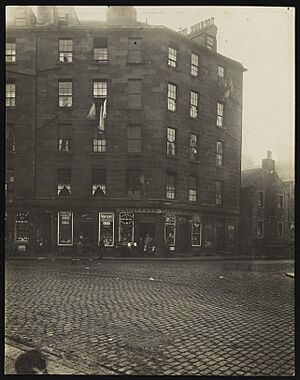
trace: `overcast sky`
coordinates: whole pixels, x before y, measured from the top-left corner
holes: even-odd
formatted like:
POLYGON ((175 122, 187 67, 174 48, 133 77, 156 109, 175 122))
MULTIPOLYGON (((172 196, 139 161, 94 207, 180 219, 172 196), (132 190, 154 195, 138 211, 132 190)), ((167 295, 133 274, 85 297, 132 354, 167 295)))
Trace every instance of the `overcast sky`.
MULTIPOLYGON (((143 22, 147 19, 148 24, 163 25, 175 30, 188 27, 210 17, 215 17, 215 23, 218 28, 218 52, 242 63, 248 70, 244 75, 243 124, 243 155, 252 156, 256 163, 260 163, 262 158, 266 156, 266 151, 271 150, 275 159, 289 158, 294 149, 294 81, 294 9, 285 7, 249 7, 197 6, 136 6, 138 20, 143 22)), ((105 20, 106 7, 100 6, 77 6, 76 11, 79 18, 83 20, 92 19, 105 20)))

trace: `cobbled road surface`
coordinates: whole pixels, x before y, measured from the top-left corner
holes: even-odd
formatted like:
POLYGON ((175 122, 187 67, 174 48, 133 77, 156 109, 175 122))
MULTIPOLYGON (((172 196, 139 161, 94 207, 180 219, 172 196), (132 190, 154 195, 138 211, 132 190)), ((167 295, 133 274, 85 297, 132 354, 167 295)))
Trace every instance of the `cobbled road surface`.
POLYGON ((90 372, 97 374, 100 366, 119 374, 150 375, 292 375, 294 371, 294 279, 284 274, 293 271, 293 261, 197 261, 105 260, 101 263, 91 262, 75 264, 68 262, 46 262, 18 260, 7 262, 5 270, 5 304, 6 320, 5 333, 8 338, 35 346, 78 364, 83 363, 90 368, 90 372))

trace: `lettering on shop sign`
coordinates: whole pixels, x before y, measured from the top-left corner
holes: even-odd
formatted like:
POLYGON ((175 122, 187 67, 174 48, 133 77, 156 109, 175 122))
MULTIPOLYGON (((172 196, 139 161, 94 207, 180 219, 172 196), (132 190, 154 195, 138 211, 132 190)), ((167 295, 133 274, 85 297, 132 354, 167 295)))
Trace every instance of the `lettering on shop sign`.
POLYGON ((121 212, 136 213, 147 213, 158 214, 162 214, 164 211, 160 209, 152 209, 134 208, 130 208, 126 209, 117 209, 117 212, 121 212))

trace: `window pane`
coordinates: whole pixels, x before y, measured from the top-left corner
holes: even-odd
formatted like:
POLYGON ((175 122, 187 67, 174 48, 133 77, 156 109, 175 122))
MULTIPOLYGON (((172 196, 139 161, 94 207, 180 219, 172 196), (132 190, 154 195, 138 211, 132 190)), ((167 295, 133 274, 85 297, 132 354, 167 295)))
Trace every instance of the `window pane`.
POLYGON ((169 65, 173 67, 176 67, 177 55, 177 50, 173 48, 169 47, 168 62, 169 65))
POLYGON ((225 72, 224 67, 220 66, 218 66, 218 76, 222 78, 224 78, 224 74, 225 72))
POLYGON ((94 81, 93 84, 93 97, 96 98, 106 98, 107 96, 107 81, 94 81))

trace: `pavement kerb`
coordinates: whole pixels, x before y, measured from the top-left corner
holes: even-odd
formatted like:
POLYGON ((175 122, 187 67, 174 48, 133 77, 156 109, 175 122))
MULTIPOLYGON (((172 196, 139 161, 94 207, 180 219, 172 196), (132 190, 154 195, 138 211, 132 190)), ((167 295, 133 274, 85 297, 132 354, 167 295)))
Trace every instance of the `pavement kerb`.
MULTIPOLYGON (((122 257, 108 256, 103 258, 104 261, 109 260, 122 260, 155 261, 198 261, 227 260, 251 260, 255 261, 264 260, 289 260, 293 261, 293 258, 270 258, 264 257, 260 258, 249 256, 226 256, 228 257, 220 256, 198 256, 188 257, 184 256, 170 257, 122 257)), ((100 261, 99 257, 91 256, 84 257, 64 256, 47 256, 18 256, 7 260, 25 260, 48 261, 74 261, 72 262, 81 261, 100 261)))
MULTIPOLYGON (((46 356, 47 363, 48 374, 71 375, 89 375, 93 374, 102 375, 117 375, 118 373, 114 371, 106 369, 105 367, 97 366, 97 373, 93 370, 87 365, 83 363, 80 358, 80 362, 75 362, 64 358, 62 359, 44 349, 39 350, 46 356)), ((12 374, 16 374, 15 371, 14 364, 17 357, 21 354, 27 351, 34 349, 35 347, 25 345, 21 343, 13 341, 12 339, 5 337, 5 359, 4 364, 5 370, 5 374, 9 375, 12 374)))

